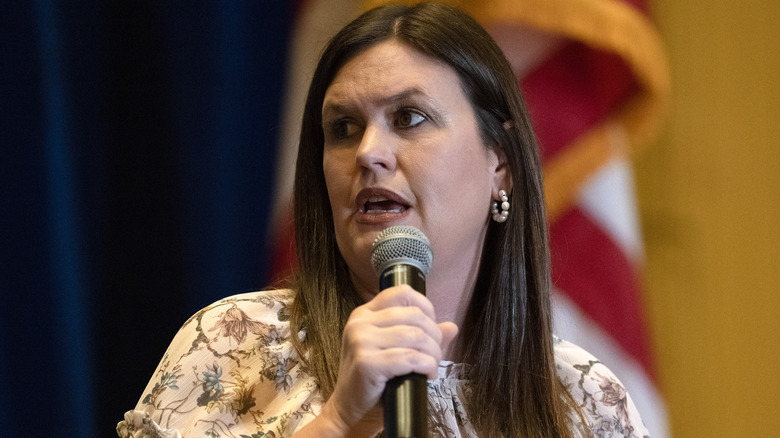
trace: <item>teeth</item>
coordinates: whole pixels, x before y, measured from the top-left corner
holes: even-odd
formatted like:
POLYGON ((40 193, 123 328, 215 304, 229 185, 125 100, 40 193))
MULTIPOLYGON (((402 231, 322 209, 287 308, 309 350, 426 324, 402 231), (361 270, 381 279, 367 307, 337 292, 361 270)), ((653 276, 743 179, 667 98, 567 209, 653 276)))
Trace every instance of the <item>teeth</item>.
POLYGON ((380 197, 372 197, 365 203, 364 208, 364 212, 373 214, 390 213, 399 213, 403 210, 401 208, 391 209, 387 210, 375 208, 369 208, 369 205, 386 201, 390 200, 388 198, 380 197))

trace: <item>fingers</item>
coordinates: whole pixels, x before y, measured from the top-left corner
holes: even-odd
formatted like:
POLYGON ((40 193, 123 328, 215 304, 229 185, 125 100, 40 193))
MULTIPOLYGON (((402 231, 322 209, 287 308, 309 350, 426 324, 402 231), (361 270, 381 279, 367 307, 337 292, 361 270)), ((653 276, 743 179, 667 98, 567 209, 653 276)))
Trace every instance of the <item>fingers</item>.
POLYGON ((394 336, 384 340, 390 342, 402 338, 407 338, 420 340, 423 335, 429 336, 440 344, 442 336, 441 331, 433 319, 428 316, 419 307, 391 307, 373 311, 365 308, 355 310, 347 325, 366 326, 379 329, 394 329, 382 334, 382 336, 394 336))
POLYGON ((345 340, 349 340, 352 344, 343 347, 352 347, 369 346, 376 349, 396 347, 414 349, 441 358, 441 346, 444 339, 442 330, 436 323, 432 304, 426 297, 416 292, 408 286, 404 285, 386 289, 369 302, 357 308, 350 317, 345 328, 345 340))
POLYGON ((411 373, 415 373, 423 375, 430 380, 437 378, 439 361, 437 358, 429 354, 412 349, 400 347, 395 347, 384 349, 365 356, 364 359, 357 359, 356 362, 362 362, 363 367, 358 367, 366 370, 366 376, 372 376, 382 381, 380 387, 383 389, 387 381, 397 376, 405 375, 411 373))
POLYGON ((338 414, 341 422, 351 430, 361 424, 381 428, 381 409, 380 398, 387 382, 394 377, 414 372, 424 375, 429 379, 436 379, 438 372, 438 365, 458 331, 457 325, 449 321, 437 324, 433 304, 424 296, 406 285, 389 288, 379 293, 370 301, 354 309, 343 331, 339 374, 334 392, 328 402, 338 414))
POLYGON ((366 368, 378 371, 387 378, 391 378, 397 375, 413 372, 435 377, 439 362, 442 356, 443 351, 441 347, 441 332, 435 324, 429 323, 435 331, 433 336, 421 328, 413 325, 394 325, 387 327, 382 327, 358 325, 350 325, 345 328, 342 349, 357 363, 362 363, 366 368))
POLYGON ((342 348, 343 352, 353 352, 365 354, 373 359, 364 364, 370 368, 376 366, 393 375, 391 370, 401 374, 416 372, 435 379, 438 371, 438 364, 459 330, 454 323, 448 322, 436 324, 433 307, 429 300, 406 285, 385 289, 369 302, 357 308, 351 316, 345 327, 342 348))
POLYGON ((370 346, 377 349, 390 348, 394 347, 411 348, 423 351, 433 351, 440 348, 442 337, 442 333, 438 326, 428 319, 422 320, 418 323, 410 321, 417 318, 408 318, 411 320, 399 320, 394 325, 389 318, 376 316, 382 321, 378 323, 363 323, 359 320, 350 321, 345 329, 350 343, 349 347, 370 346))
POLYGON ((392 307, 416 307, 423 311, 423 313, 431 319, 435 321, 435 312, 432 303, 423 295, 413 289, 408 285, 399 285, 383 290, 370 301, 363 306, 370 310, 377 310, 392 307))

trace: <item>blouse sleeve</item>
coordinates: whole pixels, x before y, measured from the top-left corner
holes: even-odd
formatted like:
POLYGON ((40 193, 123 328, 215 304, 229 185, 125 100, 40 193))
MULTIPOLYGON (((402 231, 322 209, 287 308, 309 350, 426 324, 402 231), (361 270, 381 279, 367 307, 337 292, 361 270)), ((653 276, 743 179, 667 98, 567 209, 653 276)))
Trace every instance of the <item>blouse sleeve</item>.
POLYGON ((649 433, 645 427, 635 406, 626 389, 612 371, 585 350, 571 343, 556 338, 555 348, 556 366, 559 377, 579 407, 587 424, 583 425, 578 414, 573 416, 574 422, 589 430, 594 437, 650 437, 649 433))
POLYGON ((291 300, 291 291, 268 291, 233 296, 217 302, 195 314, 183 325, 171 343, 135 409, 128 411, 116 428, 120 438, 177 438, 193 436, 251 438, 288 436, 314 418, 319 412, 321 402, 315 381, 307 374, 290 341, 288 306, 291 300))

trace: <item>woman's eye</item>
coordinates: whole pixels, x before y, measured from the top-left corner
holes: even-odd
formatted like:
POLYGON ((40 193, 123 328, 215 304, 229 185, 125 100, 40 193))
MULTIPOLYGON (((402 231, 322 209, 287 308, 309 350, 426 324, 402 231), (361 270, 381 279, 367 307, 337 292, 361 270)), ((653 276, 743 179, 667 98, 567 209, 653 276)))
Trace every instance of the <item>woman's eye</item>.
POLYGON ((347 120, 342 119, 329 123, 331 133, 334 139, 344 139, 349 137, 355 132, 357 128, 355 124, 347 120))
POLYGON ((411 128, 416 126, 425 121, 426 117, 422 114, 416 111, 408 109, 404 109, 399 112, 396 117, 395 123, 397 127, 404 128, 411 128))

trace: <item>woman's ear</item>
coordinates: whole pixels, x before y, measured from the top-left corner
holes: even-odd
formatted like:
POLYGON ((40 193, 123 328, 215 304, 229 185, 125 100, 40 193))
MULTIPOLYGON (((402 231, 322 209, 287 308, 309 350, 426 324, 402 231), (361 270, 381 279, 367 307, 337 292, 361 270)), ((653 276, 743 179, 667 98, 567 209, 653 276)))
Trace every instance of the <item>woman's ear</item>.
MULTIPOLYGON (((497 158, 497 164, 494 175, 494 185, 492 193, 493 198, 500 201, 499 191, 503 190, 508 194, 512 194, 513 182, 511 171, 505 151, 499 144, 496 144, 493 150, 497 158)), ((503 123, 503 127, 505 131, 511 130, 514 126, 513 121, 508 120, 503 123)))
POLYGON ((494 170, 494 180, 492 194, 494 199, 498 200, 501 198, 498 194, 500 190, 504 190, 508 194, 512 194, 513 183, 511 171, 506 155, 503 149, 499 147, 492 149, 498 161, 494 170))

